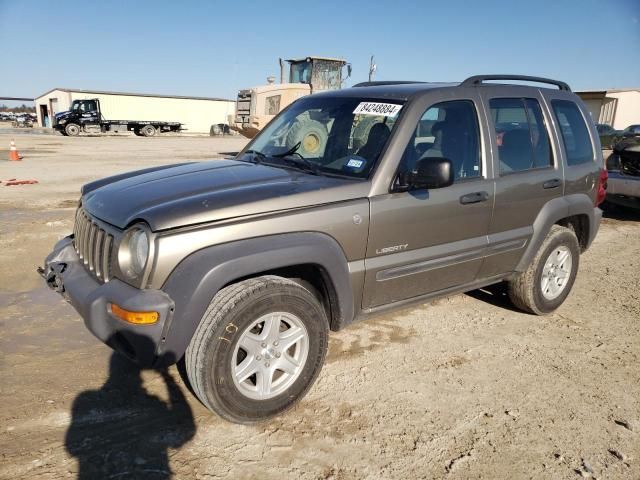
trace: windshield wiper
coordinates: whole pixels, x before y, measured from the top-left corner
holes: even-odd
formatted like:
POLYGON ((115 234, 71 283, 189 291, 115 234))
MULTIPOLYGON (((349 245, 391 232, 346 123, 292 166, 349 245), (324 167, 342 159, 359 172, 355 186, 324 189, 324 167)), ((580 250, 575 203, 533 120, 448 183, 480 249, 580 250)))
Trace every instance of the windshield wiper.
MULTIPOLYGON (((300 147, 301 146, 301 142, 297 142, 295 145, 285 152, 283 153, 272 155, 273 157, 280 158, 295 154, 300 147)), ((302 156, 298 154, 301 158, 302 158, 302 156)))
POLYGON ((320 170, 318 165, 301 156, 299 158, 295 157, 282 158, 283 161, 297 168, 299 168, 309 173, 316 175, 320 175, 320 170))
POLYGON ((265 154, 259 151, 250 149, 243 152, 243 155, 247 154, 251 154, 251 162, 258 164, 262 163, 264 159, 265 160, 266 156, 265 154))
POLYGON ((318 165, 310 161, 297 152, 301 145, 301 142, 297 142, 295 145, 285 152, 273 155, 271 157, 277 158, 281 158, 288 164, 306 171, 315 175, 319 175, 320 171, 318 165), (297 157, 293 157, 293 155, 297 155, 297 157))

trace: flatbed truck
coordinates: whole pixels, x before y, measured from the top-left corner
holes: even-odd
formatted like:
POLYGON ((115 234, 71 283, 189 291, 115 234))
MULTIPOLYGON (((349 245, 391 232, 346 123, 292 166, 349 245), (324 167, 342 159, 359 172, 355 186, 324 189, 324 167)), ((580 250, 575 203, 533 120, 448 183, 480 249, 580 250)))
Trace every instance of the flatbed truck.
POLYGON ((71 105, 70 110, 56 114, 53 128, 59 131, 64 136, 78 136, 81 132, 88 133, 128 132, 133 131, 134 135, 150 137, 160 133, 169 132, 178 132, 183 130, 181 122, 173 122, 149 120, 111 120, 104 118, 101 111, 99 98, 90 99, 74 100, 71 105))

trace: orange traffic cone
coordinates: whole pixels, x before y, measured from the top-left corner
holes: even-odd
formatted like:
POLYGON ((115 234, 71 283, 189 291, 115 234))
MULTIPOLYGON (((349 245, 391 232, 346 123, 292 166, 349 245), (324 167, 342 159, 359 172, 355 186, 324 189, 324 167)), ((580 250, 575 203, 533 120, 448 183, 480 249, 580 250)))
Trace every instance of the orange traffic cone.
POLYGON ((16 147, 15 142, 13 139, 10 144, 9 159, 9 161, 20 161, 22 157, 19 154, 16 147))

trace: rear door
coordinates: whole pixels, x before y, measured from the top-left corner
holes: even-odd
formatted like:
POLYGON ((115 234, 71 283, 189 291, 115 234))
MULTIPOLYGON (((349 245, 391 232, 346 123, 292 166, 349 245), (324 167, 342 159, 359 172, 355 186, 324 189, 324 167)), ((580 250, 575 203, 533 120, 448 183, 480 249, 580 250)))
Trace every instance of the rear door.
POLYGON ((488 233, 488 252, 479 274, 479 278, 488 278, 514 270, 532 236, 534 221, 546 203, 563 195, 564 183, 563 165, 551 131, 552 120, 538 88, 503 87, 498 88, 488 87, 481 90, 491 129, 490 140, 494 151, 495 193, 494 210, 488 233))
POLYGON ((548 104, 554 121, 555 131, 560 143, 560 149, 563 159, 565 175, 564 195, 586 194, 595 202, 599 174, 599 170, 603 165, 600 142, 589 113, 583 103, 574 95, 563 92, 553 92, 547 96, 548 104))
POLYGON ((409 172, 420 158, 443 157, 452 160, 456 176, 455 183, 447 188, 385 193, 371 198, 370 228, 365 263, 365 288, 362 307, 368 309, 473 282, 477 276, 487 244, 487 235, 493 200, 493 183, 486 170, 485 133, 479 120, 479 100, 476 89, 469 89, 469 95, 452 101, 448 94, 433 95, 424 109, 419 109, 410 127, 403 123, 405 129, 415 127, 399 163, 399 173, 409 172))

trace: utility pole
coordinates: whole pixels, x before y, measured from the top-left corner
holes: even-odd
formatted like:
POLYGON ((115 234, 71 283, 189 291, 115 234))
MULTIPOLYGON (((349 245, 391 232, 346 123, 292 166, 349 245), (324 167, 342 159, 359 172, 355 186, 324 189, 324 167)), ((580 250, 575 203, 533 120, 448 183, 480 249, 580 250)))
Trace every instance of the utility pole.
POLYGON ((373 54, 370 58, 370 63, 369 70, 368 81, 371 82, 373 78, 375 72, 377 68, 377 64, 376 66, 375 61, 373 54))

